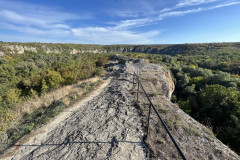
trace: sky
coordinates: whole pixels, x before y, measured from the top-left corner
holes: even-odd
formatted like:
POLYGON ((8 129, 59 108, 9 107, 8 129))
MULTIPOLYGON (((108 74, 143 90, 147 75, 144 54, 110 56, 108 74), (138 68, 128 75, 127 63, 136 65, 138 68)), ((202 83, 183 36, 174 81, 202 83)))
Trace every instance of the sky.
POLYGON ((227 42, 240 42, 240 0, 0 0, 0 41, 9 42, 31 42, 54 43, 101 44, 171 44, 194 43, 227 42))

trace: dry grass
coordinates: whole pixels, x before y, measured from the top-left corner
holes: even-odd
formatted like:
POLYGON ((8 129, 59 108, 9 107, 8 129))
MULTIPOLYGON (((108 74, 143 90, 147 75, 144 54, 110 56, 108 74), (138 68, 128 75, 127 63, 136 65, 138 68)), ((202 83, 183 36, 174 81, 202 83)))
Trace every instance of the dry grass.
POLYGON ((66 96, 72 93, 76 93, 79 95, 83 94, 82 93, 82 88, 81 88, 78 86, 84 83, 89 82, 93 83, 99 80, 99 77, 95 77, 86 80, 80 81, 76 84, 65 86, 61 88, 55 90, 45 94, 39 97, 30 99, 26 102, 23 104, 15 108, 17 109, 13 111, 14 119, 13 117, 14 121, 12 122, 11 123, 11 127, 15 126, 19 121, 25 114, 30 114, 37 109, 41 107, 46 107, 53 103, 53 102, 62 99, 60 98, 65 98, 63 99, 66 105, 70 104, 70 102, 68 98, 66 98, 66 96))
MULTIPOLYGON (((18 124, 16 122, 15 126, 7 130, 7 131, 5 135, 6 136, 0 135, 0 151, 7 147, 13 145, 11 144, 22 142, 22 140, 26 140, 26 137, 32 135, 27 133, 32 133, 32 130, 35 130, 40 127, 50 122, 55 119, 56 116, 66 109, 73 106, 77 106, 75 105, 79 103, 80 99, 81 101, 88 97, 94 92, 91 91, 98 89, 104 81, 103 81, 98 78, 93 78, 86 81, 79 82, 78 84, 72 85, 67 88, 69 91, 67 95, 61 98, 60 96, 53 98, 53 102, 47 106, 43 106, 36 109, 30 113, 25 113, 25 115, 20 120, 18 124), (27 134, 29 135, 24 138, 22 139, 20 138, 27 134), (56 98, 60 98, 57 101, 56 98)), ((62 91, 66 91, 66 90, 65 86, 62 90, 62 91)), ((46 96, 47 95, 40 97, 41 98, 45 98, 46 96)), ((56 91, 60 92, 61 91, 57 90, 56 91)), ((54 95, 56 94, 55 92, 54 95)))
POLYGON ((78 82, 77 84, 71 85, 66 86, 55 90, 39 97, 30 99, 26 102, 24 104, 20 105, 12 112, 13 118, 12 122, 8 123, 0 123, 1 127, 5 129, 0 135, 0 142, 5 144, 0 145, 0 151, 13 143, 24 135, 30 132, 37 127, 48 122, 51 118, 57 115, 65 108, 71 106, 79 100, 85 97, 91 91, 95 89, 101 82, 99 77, 95 77, 93 78, 78 82))

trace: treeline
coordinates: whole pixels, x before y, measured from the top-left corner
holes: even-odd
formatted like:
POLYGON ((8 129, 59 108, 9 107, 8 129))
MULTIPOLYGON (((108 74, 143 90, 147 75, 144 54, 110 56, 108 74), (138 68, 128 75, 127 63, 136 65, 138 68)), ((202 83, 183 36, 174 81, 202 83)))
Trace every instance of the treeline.
POLYGON ((232 49, 221 49, 213 51, 203 54, 195 54, 181 55, 177 55, 174 57, 178 60, 176 61, 182 62, 186 64, 192 64, 200 67, 205 68, 227 72, 233 74, 240 74, 240 50, 232 49))
POLYGON ((187 113, 199 121, 208 126, 212 128, 217 137, 226 144, 228 144, 238 152, 240 152, 239 148, 240 140, 240 99, 239 89, 240 87, 240 79, 233 77, 229 74, 221 71, 215 72, 210 71, 212 70, 204 69, 192 66, 181 65, 172 67, 172 72, 176 80, 176 88, 172 100, 179 103, 180 107, 187 113))
POLYGON ((38 54, 32 52, 28 52, 24 54, 7 54, 1 57, 0 58, 0 123, 1 125, 0 132, 4 130, 4 125, 13 120, 12 111, 19 105, 23 103, 30 98, 40 96, 47 92, 65 85, 73 84, 80 80, 88 78, 96 75, 101 75, 104 70, 103 66, 108 60, 109 54, 78 54, 74 55, 60 54, 48 54, 44 53, 38 54))
MULTIPOLYGON (((140 54, 130 53, 126 55, 136 58, 145 58, 150 60, 150 62, 162 64, 170 68, 175 79, 175 90, 172 96, 172 101, 177 102, 182 109, 200 122, 210 127, 218 138, 224 143, 228 145, 237 152, 240 153, 240 113, 240 78, 238 74, 240 70, 238 69, 233 71, 229 64, 228 72, 224 69, 219 68, 215 69, 206 69, 211 67, 201 57, 207 57, 218 65, 224 63, 230 63, 230 61, 224 61, 229 57, 225 57, 220 53, 215 53, 215 55, 204 55, 196 53, 194 54, 179 54, 174 56, 151 54, 140 54)), ((233 59, 237 60, 240 56, 240 54, 234 54, 233 59)))

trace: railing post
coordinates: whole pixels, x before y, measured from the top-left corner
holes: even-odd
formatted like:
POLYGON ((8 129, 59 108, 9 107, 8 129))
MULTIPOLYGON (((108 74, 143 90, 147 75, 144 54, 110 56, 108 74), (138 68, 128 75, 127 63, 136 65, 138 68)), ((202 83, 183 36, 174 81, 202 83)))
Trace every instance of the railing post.
POLYGON ((139 78, 140 72, 140 67, 138 63, 138 72, 137 73, 139 78))
MULTIPOLYGON (((152 103, 148 95, 142 85, 139 79, 139 76, 135 74, 136 76, 136 80, 138 84, 138 89, 139 91, 139 85, 143 91, 143 92, 147 98, 150 103, 149 107, 148 120, 147 133, 146 140, 148 137, 149 131, 150 119, 151 109, 152 107, 155 113, 156 113, 164 128, 167 132, 170 138, 174 144, 178 152, 182 158, 183 160, 187 160, 186 159, 183 153, 179 147, 177 143, 171 134, 167 127, 165 123, 158 112, 155 107, 152 103)), ((138 92, 137 93, 137 101, 138 99, 138 92)))
POLYGON ((139 93, 139 77, 137 77, 137 82, 138 86, 137 91, 137 101, 138 103, 139 93))
POLYGON ((149 107, 148 118, 147 130, 147 134, 146 139, 147 140, 150 133, 149 132, 150 119, 151 109, 152 104, 150 103, 149 107))
POLYGON ((134 81, 135 75, 133 73, 133 88, 134 86, 134 81))

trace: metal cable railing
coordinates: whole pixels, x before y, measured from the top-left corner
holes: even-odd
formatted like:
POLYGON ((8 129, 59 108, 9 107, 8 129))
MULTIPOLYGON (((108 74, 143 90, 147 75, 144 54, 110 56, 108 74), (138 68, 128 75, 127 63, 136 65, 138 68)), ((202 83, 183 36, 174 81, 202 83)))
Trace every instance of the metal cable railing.
MULTIPOLYGON (((153 104, 150 99, 144 88, 139 79, 139 77, 134 71, 133 80, 133 85, 135 84, 134 81, 135 79, 137 82, 137 102, 139 97, 138 95, 139 93, 139 88, 141 88, 142 89, 150 104, 149 107, 148 118, 147 131, 147 135, 146 139, 148 137, 149 131, 149 126, 151 113, 151 109, 152 107, 155 113, 156 113, 164 128, 168 134, 174 144, 176 148, 183 160, 187 160, 186 159, 184 155, 174 138, 170 132, 168 128, 158 112, 153 104)), ((139 70, 138 73, 139 75, 139 70)))

